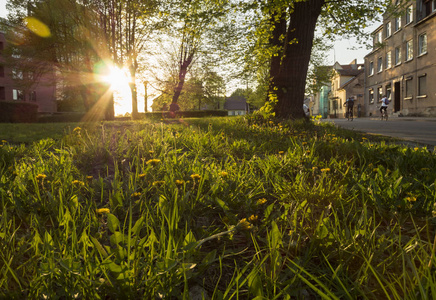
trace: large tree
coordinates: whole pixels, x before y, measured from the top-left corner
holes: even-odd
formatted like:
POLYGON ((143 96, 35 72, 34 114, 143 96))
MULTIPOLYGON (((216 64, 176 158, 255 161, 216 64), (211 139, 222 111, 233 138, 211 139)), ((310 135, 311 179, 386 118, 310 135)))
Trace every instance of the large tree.
MULTIPOLYGON (((249 5, 254 8, 260 17, 256 25, 258 36, 258 47, 262 48, 269 57, 269 75, 268 98, 276 117, 283 118, 304 118, 303 106, 306 84, 306 79, 312 50, 316 27, 321 25, 326 35, 341 35, 362 34, 363 28, 372 20, 380 16, 382 11, 390 4, 391 0, 290 0, 286 1, 280 0, 265 0, 263 1, 248 1, 249 5)), ((245 8, 247 7, 247 1, 242 1, 245 8)))

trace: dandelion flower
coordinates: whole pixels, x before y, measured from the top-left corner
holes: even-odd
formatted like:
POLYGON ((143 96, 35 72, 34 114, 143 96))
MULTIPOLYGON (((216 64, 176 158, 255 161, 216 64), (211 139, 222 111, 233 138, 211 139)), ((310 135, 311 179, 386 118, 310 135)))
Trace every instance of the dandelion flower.
POLYGON ((110 213, 110 209, 106 208, 99 208, 101 209, 96 209, 96 213, 99 214, 106 214, 110 213))
POLYGON ((201 179, 201 176, 199 174, 193 174, 190 176, 193 180, 197 180, 201 179))
POLYGON ((72 181, 72 183, 73 185, 82 186, 84 185, 84 182, 77 180, 76 180, 72 181))
POLYGON ((415 197, 409 196, 411 197, 407 197, 406 200, 409 202, 416 202, 417 198, 415 197))
POLYGON ((258 220, 258 216, 252 215, 248 218, 248 221, 253 222, 257 221, 258 220))
POLYGON ((414 150, 414 151, 418 151, 420 148, 419 147, 415 147, 414 150))
POLYGON ((154 186, 157 186, 162 185, 166 182, 164 181, 155 181, 151 184, 154 186))
POLYGON ((236 226, 237 229, 242 230, 248 230, 252 228, 252 225, 248 222, 246 218, 244 218, 240 220, 236 226))
POLYGON ((325 168, 321 169, 321 172, 329 172, 330 170, 330 168, 325 168))
POLYGON ((149 164, 157 164, 162 160, 156 159, 151 159, 146 162, 147 166, 149 164))
POLYGON ((138 176, 139 178, 143 178, 147 175, 144 173, 140 174, 138 176))
POLYGON ((257 200, 257 205, 261 205, 267 202, 267 199, 263 198, 257 200))
POLYGON ((2 140, 2 143, 7 143, 7 141, 6 140, 2 140))
POLYGON ((38 174, 36 177, 37 180, 44 180, 47 176, 44 174, 38 174))
POLYGON ((221 173, 220 171, 220 176, 223 177, 227 177, 228 176, 228 172, 222 171, 221 173))
POLYGON ((81 128, 79 127, 75 127, 73 130, 74 133, 80 133, 81 132, 81 128))
POLYGON ((182 185, 186 182, 183 180, 177 180, 175 181, 176 185, 182 185))
POLYGON ((141 196, 141 193, 140 192, 136 192, 131 195, 132 198, 139 197, 141 196))
POLYGON ((284 151, 280 151, 278 152, 279 154, 280 155, 284 154, 284 151))

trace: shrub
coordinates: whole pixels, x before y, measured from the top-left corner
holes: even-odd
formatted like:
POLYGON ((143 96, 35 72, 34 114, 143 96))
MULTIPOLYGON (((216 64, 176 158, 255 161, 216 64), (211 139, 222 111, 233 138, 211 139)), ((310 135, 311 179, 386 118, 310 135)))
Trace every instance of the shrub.
POLYGON ((22 102, 4 101, 0 101, 0 123, 27 123, 36 122, 37 120, 38 109, 38 105, 34 103, 22 102))

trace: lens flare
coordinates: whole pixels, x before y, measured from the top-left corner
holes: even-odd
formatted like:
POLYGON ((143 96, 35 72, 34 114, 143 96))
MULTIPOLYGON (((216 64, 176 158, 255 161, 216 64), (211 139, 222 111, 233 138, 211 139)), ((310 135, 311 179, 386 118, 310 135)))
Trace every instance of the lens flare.
POLYGON ((47 38, 51 36, 51 32, 49 28, 49 27, 39 20, 33 17, 27 17, 25 18, 26 26, 27 28, 37 35, 44 38, 47 38))

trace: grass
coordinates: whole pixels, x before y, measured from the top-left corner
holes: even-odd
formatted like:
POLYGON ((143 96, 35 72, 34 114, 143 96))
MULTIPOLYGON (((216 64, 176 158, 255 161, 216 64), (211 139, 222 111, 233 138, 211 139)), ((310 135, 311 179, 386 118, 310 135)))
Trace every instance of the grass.
MULTIPOLYGON (((202 296, 206 299, 292 299, 296 298, 351 299, 431 299, 435 297, 435 220, 433 213, 436 193, 435 154, 424 148, 409 148, 353 132, 338 129, 328 124, 259 122, 250 118, 213 118, 209 119, 189 119, 173 124, 146 122, 117 122, 86 124, 69 124, 62 128, 47 123, 46 137, 23 133, 22 139, 2 140, 0 150, 0 194, 2 210, 0 220, 0 296, 8 298, 51 299, 117 299, 123 297, 131 299, 190 299, 202 296)), ((10 124, 0 125, 2 136, 11 131, 10 124)))

